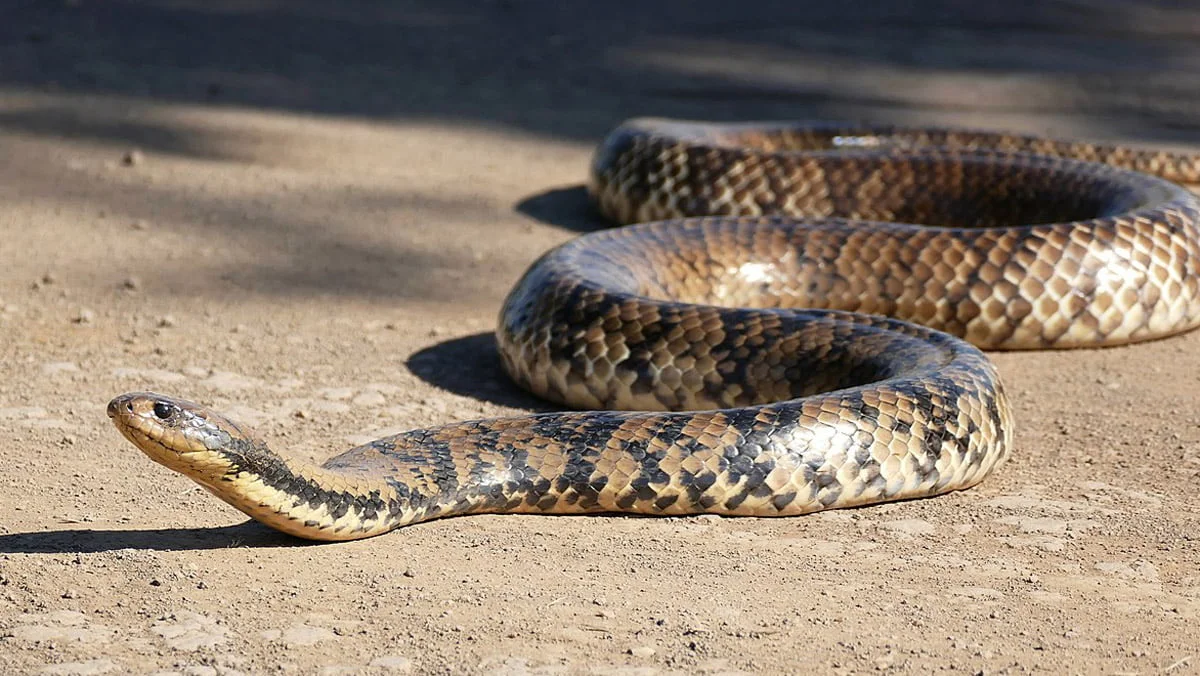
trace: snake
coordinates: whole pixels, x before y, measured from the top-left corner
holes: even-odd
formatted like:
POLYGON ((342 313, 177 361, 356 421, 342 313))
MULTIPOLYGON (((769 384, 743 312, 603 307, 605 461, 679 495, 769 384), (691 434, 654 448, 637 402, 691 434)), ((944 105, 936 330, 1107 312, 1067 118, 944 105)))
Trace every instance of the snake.
POLYGON ((197 403, 150 392, 125 393, 109 402, 107 413, 122 434, 149 457, 192 480, 253 519, 296 537, 328 541, 364 538, 440 517, 484 513, 784 516, 938 495, 975 486, 1005 461, 1013 446, 1013 412, 997 369, 983 351, 1113 346, 1169 336, 1194 328, 1200 320, 1198 202, 1188 188, 1200 182, 1200 158, 1179 152, 961 129, 794 122, 717 123, 637 117, 616 127, 594 151, 587 190, 602 216, 625 226, 591 231, 546 252, 525 272, 503 302, 495 335, 502 367, 519 386, 561 407, 558 411, 459 422, 382 437, 319 463, 272 447, 249 427, 197 403))

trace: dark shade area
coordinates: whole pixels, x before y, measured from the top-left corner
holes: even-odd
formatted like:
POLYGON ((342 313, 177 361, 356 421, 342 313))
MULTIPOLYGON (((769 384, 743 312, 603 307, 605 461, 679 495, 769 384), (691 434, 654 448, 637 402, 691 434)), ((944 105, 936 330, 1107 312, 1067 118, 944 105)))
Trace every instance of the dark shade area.
POLYGON ((156 551, 180 551, 222 549, 234 547, 286 547, 315 543, 285 535, 253 520, 234 525, 208 528, 173 528, 130 530, 74 529, 4 534, 0 535, 0 552, 14 554, 93 553, 127 549, 140 549, 156 551))
MULTIPOLYGON (((1200 8, 1186 2, 926 0, 881 3, 671 1, 435 0, 325 2, 317 0, 82 0, 54 1, 26 0, 0 6, 0 86, 389 119, 434 119, 510 127, 576 139, 594 139, 623 117, 646 114, 714 118, 889 117, 935 112, 1053 113, 1086 115, 1105 133, 1161 140, 1185 138, 1195 129, 1194 112, 1200 99, 1195 63, 1200 36, 1200 8)), ((158 149, 194 146, 197 142, 167 129, 146 129, 135 123, 79 119, 61 110, 0 117, 0 126, 49 133, 122 139, 158 149)))
POLYGON ((495 338, 491 331, 448 340, 419 351, 407 359, 406 366, 417 376, 438 387, 454 393, 502 405, 533 410, 558 410, 545 401, 534 397, 517 386, 504 373, 497 350, 495 338))

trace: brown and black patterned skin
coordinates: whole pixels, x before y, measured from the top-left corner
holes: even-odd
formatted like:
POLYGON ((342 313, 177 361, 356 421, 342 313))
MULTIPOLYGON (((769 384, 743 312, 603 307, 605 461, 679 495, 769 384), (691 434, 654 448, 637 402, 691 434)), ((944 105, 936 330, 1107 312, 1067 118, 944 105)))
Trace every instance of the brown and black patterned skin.
POLYGON ((197 404, 152 393, 123 394, 109 404, 108 414, 127 438, 157 461, 183 473, 255 519, 296 536, 320 540, 357 539, 433 518, 483 512, 787 515, 938 494, 975 485, 1005 459, 1011 447, 1013 421, 999 376, 982 351, 1124 344, 1189 330, 1200 320, 1197 280, 1197 201, 1185 188, 1130 168, 1188 183, 1200 183, 1200 161, 1189 155, 969 132, 765 124, 721 126, 637 119, 615 130, 596 153, 590 188, 602 212, 618 222, 656 221, 585 235, 543 255, 511 291, 500 314, 497 339, 505 369, 523 388, 577 411, 465 422, 399 434, 348 451, 318 466, 275 451, 247 428, 197 404))

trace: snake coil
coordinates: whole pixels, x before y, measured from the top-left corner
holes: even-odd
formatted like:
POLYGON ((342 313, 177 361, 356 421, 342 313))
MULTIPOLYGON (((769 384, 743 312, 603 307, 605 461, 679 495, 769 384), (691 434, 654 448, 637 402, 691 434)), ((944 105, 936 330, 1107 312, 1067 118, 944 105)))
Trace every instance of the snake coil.
POLYGON ((455 423, 379 439, 317 465, 274 450, 244 426, 200 405, 152 393, 131 393, 113 399, 107 411, 120 431, 151 458, 185 475, 255 519, 293 535, 320 540, 358 539, 436 517, 483 512, 787 515, 945 493, 977 484, 1007 457, 1012 443, 1012 415, 998 374, 980 349, 1034 349, 1125 344, 1190 330, 1199 322, 1197 200, 1178 183, 1200 183, 1200 162, 1193 155, 968 131, 786 124, 718 125, 647 119, 622 124, 596 151, 590 193, 605 216, 633 226, 584 235, 543 255, 511 291, 500 314, 497 340, 506 372, 531 392, 577 411, 455 423))

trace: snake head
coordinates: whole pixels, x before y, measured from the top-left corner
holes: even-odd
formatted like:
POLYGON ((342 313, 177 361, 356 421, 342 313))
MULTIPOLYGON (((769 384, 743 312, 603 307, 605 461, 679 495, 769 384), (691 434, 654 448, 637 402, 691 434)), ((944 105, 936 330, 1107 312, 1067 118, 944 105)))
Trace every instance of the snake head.
POLYGON ((107 414, 121 433, 137 447, 156 461, 176 471, 182 471, 198 480, 202 477, 217 479, 242 463, 246 450, 253 447, 253 435, 242 426, 207 408, 191 402, 149 392, 134 392, 118 396, 108 404, 107 414))

